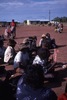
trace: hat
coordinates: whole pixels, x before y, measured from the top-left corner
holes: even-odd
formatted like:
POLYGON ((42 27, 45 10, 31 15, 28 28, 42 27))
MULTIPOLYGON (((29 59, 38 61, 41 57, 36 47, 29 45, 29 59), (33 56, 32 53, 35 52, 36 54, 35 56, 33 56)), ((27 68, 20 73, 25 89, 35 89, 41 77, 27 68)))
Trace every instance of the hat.
POLYGON ((27 45, 23 43, 22 42, 19 46, 19 50, 22 50, 28 48, 28 45, 27 45))
POLYGON ((45 36, 50 37, 50 34, 48 33, 45 34, 47 35, 45 36))
POLYGON ((47 35, 43 34, 42 35, 41 37, 45 37, 47 35))
POLYGON ((28 42, 28 38, 24 38, 22 43, 25 44, 28 42))

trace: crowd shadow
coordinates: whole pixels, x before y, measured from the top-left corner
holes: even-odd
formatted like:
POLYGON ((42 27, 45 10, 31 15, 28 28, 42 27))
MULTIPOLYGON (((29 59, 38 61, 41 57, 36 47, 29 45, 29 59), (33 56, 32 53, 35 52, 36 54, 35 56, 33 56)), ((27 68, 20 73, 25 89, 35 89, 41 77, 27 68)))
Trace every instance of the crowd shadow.
POLYGON ((21 39, 29 37, 27 36, 23 37, 17 37, 14 39, 21 39))
POLYGON ((67 45, 57 45, 57 49, 58 48, 66 47, 67 45))
MULTIPOLYGON (((60 62, 56 64, 55 68, 56 68, 60 69, 54 72, 55 73, 55 77, 52 79, 48 79, 47 83, 46 81, 44 85, 45 86, 49 88, 57 88, 62 86, 62 82, 66 81, 65 77, 66 79, 67 77, 67 73, 66 75, 67 71, 67 68, 62 68, 63 64, 64 63, 60 62)), ((66 62, 65 64, 67 64, 66 62)))
POLYGON ((37 36, 35 37, 40 37, 40 35, 36 36, 37 35, 31 35, 29 36, 30 35, 26 36, 17 37, 14 39, 21 39, 30 37, 37 36))

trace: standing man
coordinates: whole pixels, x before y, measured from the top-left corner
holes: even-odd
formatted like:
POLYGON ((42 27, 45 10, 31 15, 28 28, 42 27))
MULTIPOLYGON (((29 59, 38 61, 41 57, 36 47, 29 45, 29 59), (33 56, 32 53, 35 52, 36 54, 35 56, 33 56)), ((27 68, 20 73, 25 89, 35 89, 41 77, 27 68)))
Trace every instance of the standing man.
POLYGON ((14 39, 16 36, 16 24, 13 18, 12 21, 10 24, 12 36, 14 39))

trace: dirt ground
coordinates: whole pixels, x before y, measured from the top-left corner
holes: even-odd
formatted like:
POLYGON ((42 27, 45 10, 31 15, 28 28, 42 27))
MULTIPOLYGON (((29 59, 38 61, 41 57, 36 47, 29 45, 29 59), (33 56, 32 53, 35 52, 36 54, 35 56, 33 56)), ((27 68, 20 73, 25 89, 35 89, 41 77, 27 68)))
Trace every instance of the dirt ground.
MULTIPOLYGON (((33 35, 37 36, 37 44, 38 44, 40 37, 41 39, 42 34, 50 33, 52 39, 53 37, 56 41, 56 44, 59 45, 58 52, 57 62, 59 63, 63 63, 67 64, 67 25, 64 25, 63 33, 58 33, 54 31, 54 27, 52 26, 46 26, 48 25, 42 26, 35 25, 27 26, 19 25, 18 27, 17 25, 16 34, 16 39, 15 39, 17 43, 16 48, 15 48, 16 50, 21 42, 22 44, 22 40, 27 37, 30 36, 35 36, 33 35)), ((46 84, 48 84, 46 86, 51 88, 55 91, 57 95, 59 95, 63 93, 64 93, 66 83, 67 79, 67 68, 63 69, 61 65, 60 66, 59 65, 57 69, 56 67, 56 70, 59 74, 59 80, 61 81, 49 82, 51 83, 47 82, 46 84)), ((5 29, 6 28, 1 28, 0 26, 0 34, 3 34, 5 29)), ((6 40, 5 43, 6 45, 6 40)))

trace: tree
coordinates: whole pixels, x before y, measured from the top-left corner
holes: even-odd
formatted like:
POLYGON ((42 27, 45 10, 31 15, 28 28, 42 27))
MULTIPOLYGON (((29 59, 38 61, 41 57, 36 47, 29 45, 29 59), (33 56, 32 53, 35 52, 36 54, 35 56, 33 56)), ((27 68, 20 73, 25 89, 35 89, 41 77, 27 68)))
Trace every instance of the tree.
POLYGON ((54 21, 63 22, 67 22, 67 17, 63 16, 65 17, 57 17, 53 19, 54 21))

